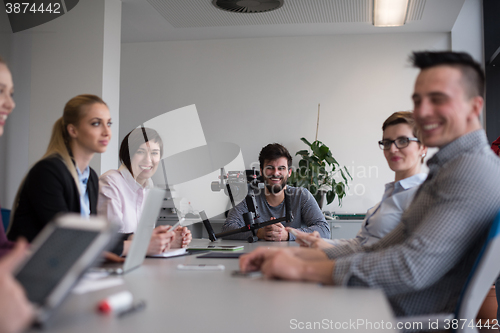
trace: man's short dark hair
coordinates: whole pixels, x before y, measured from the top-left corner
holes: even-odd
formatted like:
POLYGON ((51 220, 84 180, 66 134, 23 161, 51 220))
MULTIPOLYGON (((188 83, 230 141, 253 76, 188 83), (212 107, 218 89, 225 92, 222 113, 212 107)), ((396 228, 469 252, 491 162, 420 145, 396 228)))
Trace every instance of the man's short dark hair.
POLYGON ((422 70, 441 65, 455 67, 461 71, 464 82, 465 90, 469 98, 477 96, 484 97, 485 75, 480 64, 473 59, 469 54, 462 52, 433 52, 425 51, 423 52, 414 52, 410 58, 413 66, 422 70))
POLYGON ((269 161, 275 160, 283 157, 287 158, 288 164, 288 168, 290 168, 292 163, 292 158, 289 152, 285 147, 280 144, 276 143, 272 143, 267 145, 268 146, 263 147, 259 155, 260 169, 263 170, 264 168, 264 163, 266 160, 269 161))

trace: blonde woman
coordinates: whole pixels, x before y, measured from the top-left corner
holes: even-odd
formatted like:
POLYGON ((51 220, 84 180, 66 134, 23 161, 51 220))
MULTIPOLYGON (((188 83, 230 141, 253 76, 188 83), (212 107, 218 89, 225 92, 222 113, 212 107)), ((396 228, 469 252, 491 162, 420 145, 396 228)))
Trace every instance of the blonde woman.
MULTIPOLYGON (((7 240, 5 236, 2 221, 0 217, 0 303, 0 332, 9 332, 13 333, 22 331, 30 323, 34 313, 33 307, 29 302, 22 287, 14 277, 13 273, 18 265, 24 260, 27 250, 27 246, 26 241, 22 240, 18 241, 15 245, 7 240)), ((15 107, 15 103, 13 99, 14 87, 11 74, 4 60, 0 56, 0 137, 4 132, 4 127, 8 117, 15 107)))
POLYGON ((100 97, 93 95, 79 95, 68 101, 65 106, 63 116, 56 121, 53 127, 51 138, 45 155, 31 169, 20 187, 13 209, 13 218, 8 235, 9 239, 13 240, 23 235, 30 243, 51 219, 58 213, 69 212, 79 213, 84 217, 97 213, 98 181, 97 175, 93 169, 89 167, 89 163, 95 153, 104 153, 111 138, 111 119, 109 110, 106 104, 100 97))
MULTIPOLYGON (((14 108, 15 104, 13 97, 14 87, 11 74, 5 62, 0 57, 0 136, 2 136, 4 132, 4 127, 6 123, 8 117, 14 108)), ((14 243, 7 240, 3 226, 2 218, 0 214, 0 257, 1 257, 8 253, 14 245, 14 243)))

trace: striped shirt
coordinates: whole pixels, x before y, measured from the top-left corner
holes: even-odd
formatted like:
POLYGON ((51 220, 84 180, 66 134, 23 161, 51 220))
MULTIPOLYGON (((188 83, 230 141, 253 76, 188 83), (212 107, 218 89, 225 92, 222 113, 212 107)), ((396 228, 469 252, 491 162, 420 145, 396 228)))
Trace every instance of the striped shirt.
POLYGON ((479 130, 463 136, 443 147, 428 161, 429 171, 428 177, 418 190, 413 202, 403 216, 400 224, 389 234, 380 241, 372 246, 363 247, 356 252, 349 247, 335 247, 324 251, 330 259, 337 259, 333 275, 334 284, 353 286, 365 286, 382 289, 388 298, 396 315, 400 316, 417 315, 431 313, 452 312, 456 307, 459 295, 476 258, 485 240, 490 226, 500 207, 500 160, 489 148, 484 131, 479 130))

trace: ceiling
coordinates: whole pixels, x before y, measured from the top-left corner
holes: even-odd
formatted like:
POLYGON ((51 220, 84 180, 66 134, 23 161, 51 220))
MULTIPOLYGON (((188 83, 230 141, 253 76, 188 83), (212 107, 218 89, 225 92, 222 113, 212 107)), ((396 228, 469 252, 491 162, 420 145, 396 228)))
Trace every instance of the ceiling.
POLYGON ((277 10, 265 13, 232 13, 219 10, 212 5, 212 0, 122 0, 122 43, 139 42, 243 38, 306 36, 316 36, 340 34, 403 33, 422 32, 447 32, 451 31, 465 0, 410 0, 407 21, 403 27, 380 28, 374 27, 371 23, 373 0, 284 0, 284 5, 277 10))

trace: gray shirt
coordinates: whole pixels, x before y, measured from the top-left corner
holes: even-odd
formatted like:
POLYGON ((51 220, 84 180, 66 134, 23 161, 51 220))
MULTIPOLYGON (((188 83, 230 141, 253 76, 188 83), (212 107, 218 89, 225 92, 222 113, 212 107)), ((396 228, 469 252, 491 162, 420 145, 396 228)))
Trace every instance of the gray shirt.
MULTIPOLYGON (((282 223, 285 227, 289 226, 308 233, 312 233, 314 231, 318 231, 323 238, 330 238, 330 229, 316 201, 312 195, 307 189, 300 187, 294 187, 287 185, 285 190, 287 195, 291 197, 291 209, 293 217, 292 223, 288 224, 282 223)), ((270 220, 271 217, 279 218, 285 216, 285 201, 275 207, 268 205, 264 189, 260 194, 255 197, 260 215, 260 217, 254 221, 260 223, 270 220)), ((248 210, 245 199, 233 209, 231 209, 225 222, 222 228, 222 232, 237 229, 245 226, 243 218, 243 214, 249 211, 248 210)), ((224 237, 226 239, 246 239, 251 236, 251 232, 246 232, 224 237)), ((289 241, 295 240, 295 235, 289 234, 289 241)))
POLYGON ((443 147, 428 161, 429 171, 427 179, 420 187, 416 194, 413 202, 403 215, 401 222, 393 231, 373 246, 365 246, 356 251, 351 246, 340 246, 325 250, 329 258, 337 260, 333 275, 333 282, 338 285, 363 286, 383 289, 397 316, 434 313, 451 312, 455 309, 461 291, 484 242, 492 222, 500 207, 500 160, 489 148, 484 131, 479 130, 463 136, 443 147))

